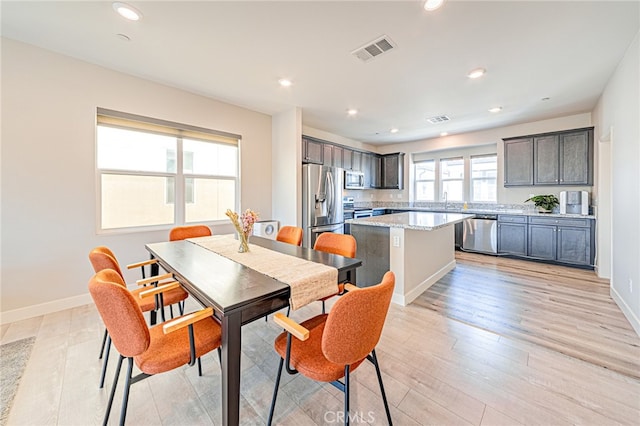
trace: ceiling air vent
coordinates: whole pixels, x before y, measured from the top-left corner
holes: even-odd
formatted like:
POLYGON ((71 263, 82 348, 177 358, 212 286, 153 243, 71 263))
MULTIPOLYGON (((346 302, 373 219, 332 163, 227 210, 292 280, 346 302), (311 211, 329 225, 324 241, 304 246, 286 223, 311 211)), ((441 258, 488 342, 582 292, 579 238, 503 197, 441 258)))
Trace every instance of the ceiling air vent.
POLYGON ((449 117, 445 115, 440 115, 442 116, 436 116, 428 118, 427 119, 428 122, 432 124, 435 124, 445 122, 450 120, 450 118, 449 117))
POLYGON ((388 36, 384 35, 379 38, 351 52, 356 57, 364 62, 366 62, 394 48, 395 44, 388 36))

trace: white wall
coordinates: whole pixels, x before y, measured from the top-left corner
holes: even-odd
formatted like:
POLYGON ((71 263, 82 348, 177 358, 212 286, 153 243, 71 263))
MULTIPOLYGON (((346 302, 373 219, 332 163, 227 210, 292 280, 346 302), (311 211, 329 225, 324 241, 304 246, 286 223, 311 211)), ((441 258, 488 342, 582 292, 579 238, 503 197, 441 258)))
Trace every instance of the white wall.
POLYGON ((640 53, 640 33, 638 33, 605 89, 594 111, 594 121, 596 125, 596 138, 610 144, 610 155, 611 167, 610 172, 611 186, 610 206, 603 206, 611 217, 611 236, 598 234, 598 245, 611 241, 611 294, 636 330, 640 335, 640 53))
MULTIPOLYGON (((7 39, 2 39, 2 133, 2 194, 2 217, 1 302, 2 322, 7 322, 39 312, 56 310, 87 301, 87 283, 93 272, 86 255, 96 245, 110 245, 122 264, 147 259, 144 243, 167 240, 168 231, 147 232, 116 235, 96 235, 95 136, 96 107, 100 107, 203 127, 242 135, 241 152, 241 208, 253 208, 266 217, 272 214, 271 181, 271 117, 266 115, 109 70, 7 39), (32 310, 27 307, 40 304, 32 310)), ((232 230, 226 223, 220 228, 214 227, 214 233, 232 230)), ((139 277, 132 272, 126 278, 132 281, 139 277)))
POLYGON ((272 190, 273 195, 272 206, 272 219, 280 221, 280 226, 288 225, 297 226, 302 226, 301 207, 301 183, 302 179, 301 172, 301 140, 302 116, 300 108, 294 108, 273 116, 273 126, 272 165, 273 169, 272 190))

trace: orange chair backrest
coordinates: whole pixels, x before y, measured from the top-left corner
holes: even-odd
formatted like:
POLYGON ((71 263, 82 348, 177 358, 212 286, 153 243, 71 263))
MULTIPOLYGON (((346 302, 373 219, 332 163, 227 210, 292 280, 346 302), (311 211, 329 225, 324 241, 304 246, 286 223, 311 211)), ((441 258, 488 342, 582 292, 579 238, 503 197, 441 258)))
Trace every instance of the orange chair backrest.
POLYGON ((299 246, 302 244, 303 232, 302 228, 297 227, 293 226, 283 226, 279 231, 276 237, 276 240, 282 242, 299 246))
POLYGON ((118 273, 111 269, 105 269, 96 273, 89 282, 89 290, 100 315, 116 348, 120 354, 126 357, 132 357, 143 353, 148 347, 150 343, 150 334, 141 310, 133 296, 126 288, 124 282, 118 273))
POLYGON ((345 365, 354 363, 364 358, 375 349, 381 334, 389 307, 395 283, 395 276, 393 272, 389 271, 384 274, 381 284, 348 292, 339 298, 332 307, 327 318, 322 338, 322 351, 328 360, 337 364, 345 365))
POLYGON ((208 236, 212 235, 211 229, 205 225, 190 225, 186 226, 182 226, 176 227, 171 230, 169 234, 169 240, 174 241, 183 240, 188 238, 192 238, 208 236))
POLYGON ((95 273, 105 269, 111 269, 117 272, 123 280, 123 274, 118 262, 114 254, 108 247, 104 246, 98 246, 91 250, 89 254, 89 259, 93 267, 95 273))
POLYGON ((353 258, 356 256, 357 244, 355 238, 351 235, 325 232, 319 235, 315 243, 313 249, 339 255, 346 257, 353 258))

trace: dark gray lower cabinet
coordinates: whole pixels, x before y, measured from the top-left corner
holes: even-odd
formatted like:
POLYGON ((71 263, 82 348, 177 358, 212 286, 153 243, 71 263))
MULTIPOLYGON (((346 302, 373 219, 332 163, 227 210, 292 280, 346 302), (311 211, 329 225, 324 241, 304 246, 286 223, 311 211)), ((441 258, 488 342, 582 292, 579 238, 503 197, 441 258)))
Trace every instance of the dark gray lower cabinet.
POLYGON ((580 266, 593 266, 595 250, 595 233, 594 220, 590 219, 529 216, 528 220, 527 251, 526 256, 530 258, 580 266))
POLYGON ((557 226, 541 225, 531 225, 529 227, 528 255, 537 259, 550 260, 556 260, 557 236, 557 226))
POLYGON ((497 239, 498 253, 512 255, 520 257, 578 266, 594 266, 595 249, 595 223, 593 219, 549 217, 514 215, 499 215, 497 239))
POLYGON ((498 215, 498 230, 497 247, 499 253, 511 254, 515 255, 526 256, 527 252, 527 217, 520 215, 498 215))

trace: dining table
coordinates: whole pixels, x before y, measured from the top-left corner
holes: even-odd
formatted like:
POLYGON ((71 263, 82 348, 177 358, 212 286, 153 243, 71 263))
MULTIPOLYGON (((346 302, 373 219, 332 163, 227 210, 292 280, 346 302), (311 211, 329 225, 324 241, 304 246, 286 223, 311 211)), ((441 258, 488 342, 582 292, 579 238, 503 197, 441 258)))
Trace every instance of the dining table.
MULTIPOLYGON (((240 398, 242 326, 288 306, 291 292, 289 285, 267 275, 201 246, 189 240, 150 243, 145 246, 152 258, 157 259, 159 266, 173 275, 190 294, 194 298, 203 306, 213 308, 216 319, 220 322, 222 330, 221 359, 222 411, 222 424, 238 426, 240 418, 240 398)), ((337 283, 342 282, 356 283, 356 269, 363 264, 360 259, 350 258, 284 243, 262 237, 252 236, 249 243, 277 252, 309 261, 326 265, 337 269, 337 283)))

